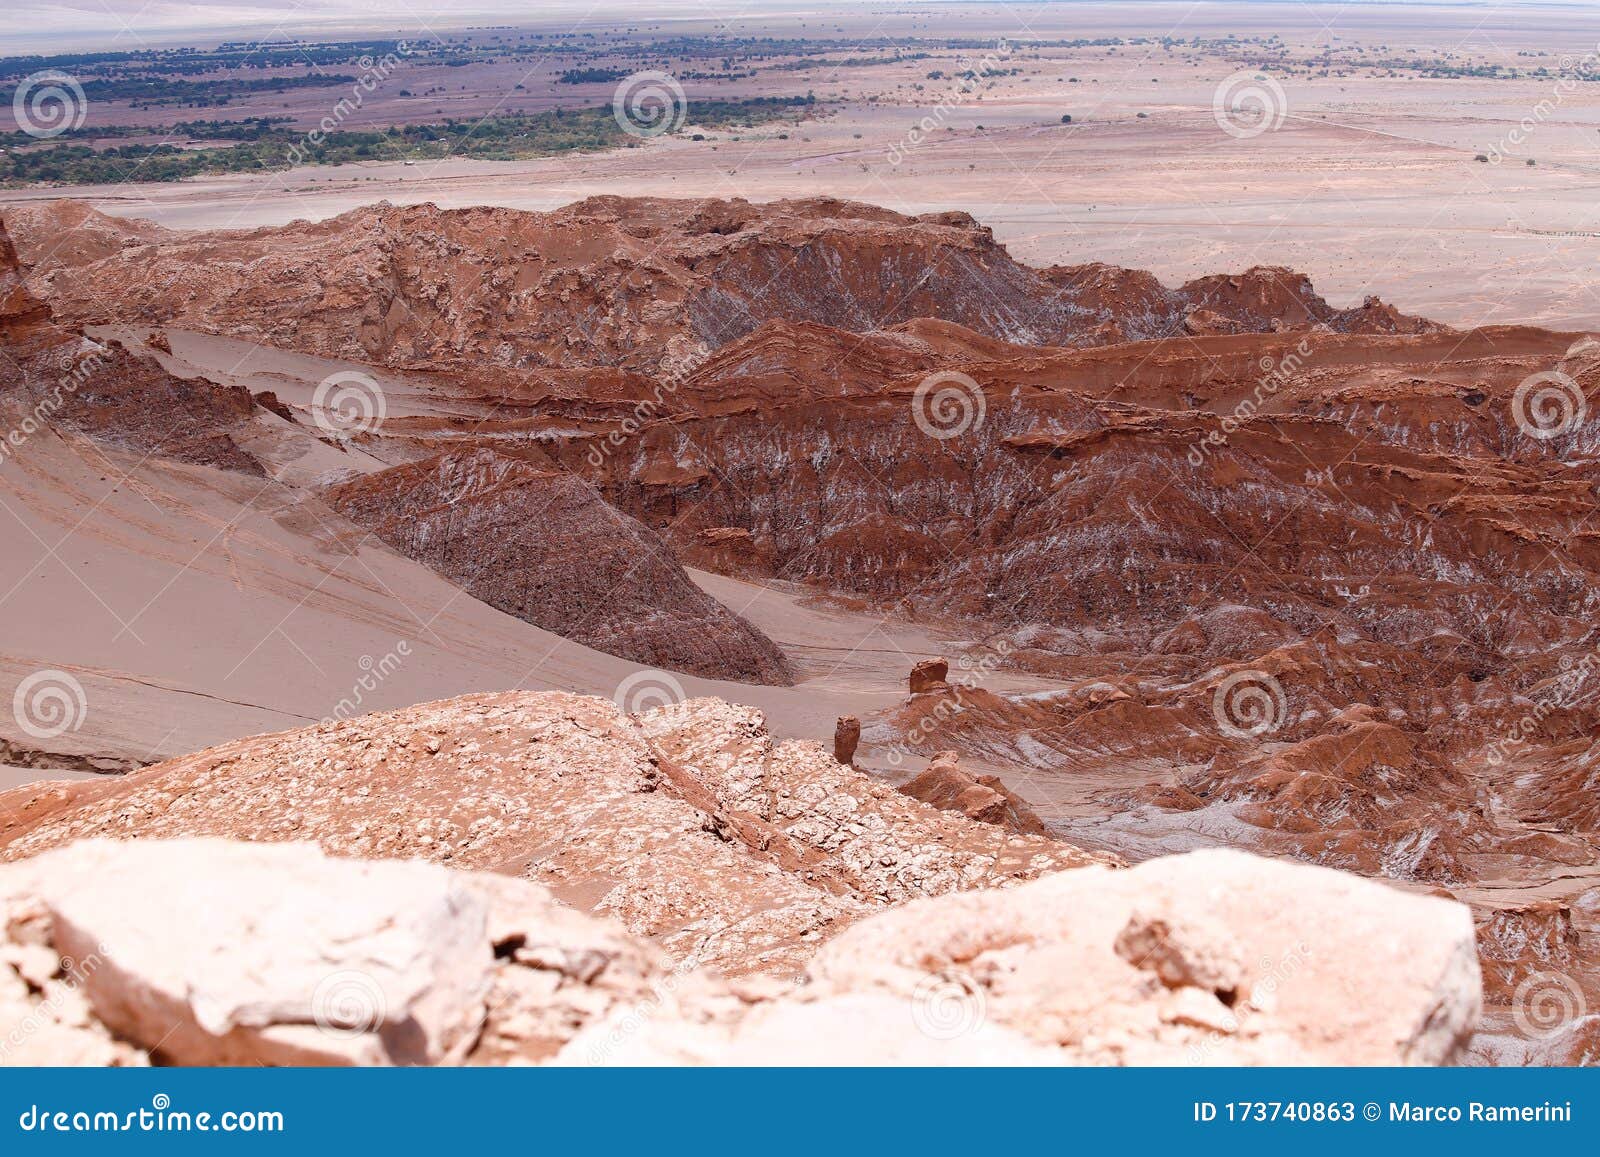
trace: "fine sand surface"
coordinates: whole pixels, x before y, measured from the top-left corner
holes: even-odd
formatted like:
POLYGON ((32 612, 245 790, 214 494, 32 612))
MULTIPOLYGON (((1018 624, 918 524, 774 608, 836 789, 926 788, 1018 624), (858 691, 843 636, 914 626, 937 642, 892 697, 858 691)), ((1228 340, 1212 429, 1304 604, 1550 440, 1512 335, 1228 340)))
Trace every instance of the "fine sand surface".
POLYGON ((95 778, 96 773, 92 772, 63 769, 38 769, 0 764, 0 791, 46 780, 71 780, 95 778))
MULTIPOLYGON (((302 727, 324 719, 480 691, 561 689, 612 697, 639 665, 593 651, 495 611, 341 519, 302 488, 109 450, 53 430, 30 438, 0 473, 0 535, 38 548, 0 553, 0 610, 9 626, 0 654, 0 685, 12 688, 37 671, 65 672, 83 688, 84 706, 75 729, 46 741, 31 739, 0 715, 0 735, 20 749, 148 762, 183 754, 235 737, 302 727)), ((774 634, 800 662, 804 682, 793 688, 763 687, 671 675, 687 696, 713 695, 762 707, 778 735, 829 740, 838 714, 870 715, 901 701, 907 672, 917 660, 962 648, 914 626, 807 606, 804 593, 785 586, 763 587, 703 574, 696 576, 714 595, 774 634)), ((278 447, 286 476, 294 476, 306 437, 288 434, 278 447)), ((12 781, 61 777, 52 770, 11 769, 12 781)), ((248 443, 257 454, 273 448, 270 428, 248 443)))

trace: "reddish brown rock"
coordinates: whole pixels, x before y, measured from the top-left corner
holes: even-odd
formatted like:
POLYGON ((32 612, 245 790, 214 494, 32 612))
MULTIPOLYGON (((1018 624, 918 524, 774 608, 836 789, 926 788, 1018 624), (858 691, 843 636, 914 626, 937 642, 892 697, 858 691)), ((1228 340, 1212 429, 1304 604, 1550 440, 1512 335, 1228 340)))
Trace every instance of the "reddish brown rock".
POLYGON ((991 774, 970 775, 959 767, 957 752, 945 751, 935 756, 928 768, 899 788, 902 793, 944 810, 957 811, 971 819, 1004 827, 1015 832, 1043 835, 1046 830, 1043 821, 1027 802, 1008 790, 999 777, 991 774))
POLYGON ((834 736, 834 755, 839 764, 852 765, 861 734, 861 722, 854 716, 843 716, 837 719, 834 736))
POLYGON ((117 341, 93 341, 72 325, 59 324, 50 307, 30 293, 4 220, 0 220, 0 355, 10 371, 0 376, 0 460, 38 432, 56 425, 138 453, 263 476, 261 464, 234 441, 251 416, 252 402, 246 389, 173 376, 154 359, 134 354, 117 341))
POLYGON ((947 680, 949 665, 947 659, 919 660, 913 667, 908 678, 909 691, 913 695, 917 695, 949 690, 947 680))
MULTIPOLYGON (((7 210, 40 288, 73 320, 158 324, 255 340, 329 356, 405 367, 621 366, 646 371, 663 370, 675 345, 723 347, 776 318, 864 333, 924 318, 958 323, 987 338, 1038 345, 1097 344, 1109 329, 1124 341, 1174 336, 1192 311, 1202 307, 1249 331, 1316 325, 1339 331, 1362 328, 1372 310, 1333 310, 1301 275, 1267 267, 1168 289, 1148 274, 1096 265, 1035 270, 1014 260, 985 227, 963 213, 909 217, 878 207, 823 198, 753 204, 740 200, 673 200, 601 196, 543 214, 500 208, 375 205, 314 223, 215 233, 178 232, 108 217, 65 201, 7 210), (54 240, 69 230, 97 240, 61 248, 54 240)), ((1396 316, 1384 320, 1417 333, 1428 325, 1396 316)))
MULTIPOLYGON (((1334 310, 1290 271, 1264 267, 1170 289, 1148 274, 1096 265, 1029 271, 963 215, 912 217, 834 202, 669 202, 597 199, 550 214, 374 207, 330 221, 224 234, 182 234, 60 205, 6 210, 35 269, 6 281, 8 330, 77 358, 92 349, 41 311, 45 292, 71 322, 162 323, 429 371, 428 382, 368 445, 385 462, 515 446, 531 471, 569 470, 695 566, 798 584, 879 614, 908 614, 963 650, 959 685, 888 707, 867 726, 920 755, 951 747, 988 766, 1036 769, 1063 828, 1141 854, 1220 833, 1260 851, 1458 891, 1488 920, 1494 1015, 1514 1025, 1512 995, 1557 952, 1590 1008, 1600 1004, 1577 899, 1600 859, 1592 689, 1600 599, 1600 539, 1593 526, 1600 422, 1592 403, 1549 439, 1527 433, 1524 382, 1558 372, 1592 400, 1600 369, 1575 335, 1511 326, 1448 334, 1374 301, 1334 310), (925 381, 944 370, 967 397, 941 414, 916 410, 925 381), (1564 924, 1536 906, 1570 906, 1575 951, 1564 924)), ((130 383, 61 425, 134 448, 162 445, 164 411, 140 406, 146 394, 196 412, 193 434, 231 437, 229 396, 203 397, 129 374, 130 383)), ((758 807, 713 807, 666 758, 660 776, 706 805, 711 829, 802 873, 819 851, 758 807)), ((962 807, 989 815, 996 789, 976 779, 962 807)), ((491 498, 475 495, 469 519, 498 534, 491 498)), ((1588 1028, 1540 1055, 1585 1055, 1588 1028)), ((446 527, 450 515, 419 504, 418 522, 446 527)), ((439 569, 482 546, 476 530, 439 569)))
POLYGON ((601 651, 645 664, 722 679, 773 684, 791 684, 794 675, 781 651, 759 631, 696 587, 662 539, 637 521, 614 510, 584 480, 484 449, 458 452, 356 478, 329 489, 324 496, 334 508, 403 553, 433 568, 491 606, 601 651))

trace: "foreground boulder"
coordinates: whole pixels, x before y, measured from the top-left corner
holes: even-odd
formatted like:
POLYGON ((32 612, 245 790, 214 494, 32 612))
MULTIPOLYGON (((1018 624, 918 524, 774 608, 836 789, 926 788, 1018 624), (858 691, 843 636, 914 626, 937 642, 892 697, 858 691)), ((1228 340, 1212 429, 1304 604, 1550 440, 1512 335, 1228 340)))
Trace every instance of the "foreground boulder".
POLYGON ((331 859, 311 845, 206 840, 87 841, 0 869, 0 1061, 17 1064, 671 1064, 912 1064, 1439 1063, 1455 1059, 1479 1012, 1478 973, 1467 909, 1325 870, 1216 851, 1157 860, 1128 871, 1072 870, 1017 888, 928 899, 865 919, 819 952, 802 985, 771 975, 731 980, 668 958, 615 924, 569 909, 536 883, 414 862, 331 859))
POLYGON ((1 869, 0 1028, 7 1031, 6 1062, 24 1064, 161 1062, 188 1065, 313 1064, 437 1064, 548 1055, 589 1019, 621 999, 638 1000, 659 964, 658 953, 610 924, 564 909, 537 885, 410 862, 332 860, 307 844, 261 845, 219 840, 87 842, 1 869), (44 981, 38 974, 53 964, 62 974, 44 981))
POLYGON ((938 1016, 952 1030, 990 1021, 1066 1051, 1074 1060, 1097 1064, 1444 1064, 1460 1058, 1480 1016, 1481 984, 1470 911, 1459 903, 1406 893, 1338 871, 1216 850, 1157 859, 1125 871, 1086 870, 1061 873, 1007 892, 973 894, 916 902, 858 925, 821 949, 810 969, 819 993, 878 992, 944 1006, 938 1016))

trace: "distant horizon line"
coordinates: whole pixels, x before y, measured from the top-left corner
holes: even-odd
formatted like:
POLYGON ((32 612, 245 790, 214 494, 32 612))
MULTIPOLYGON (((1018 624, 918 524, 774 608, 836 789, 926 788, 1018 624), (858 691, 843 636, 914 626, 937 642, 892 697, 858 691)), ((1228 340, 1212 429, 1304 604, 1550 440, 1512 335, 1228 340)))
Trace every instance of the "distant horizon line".
MULTIPOLYGON (((119 34, 106 31, 102 24, 109 10, 65 10, 58 0, 35 6, 23 1, 12 8, 14 25, 25 23, 38 30, 0 39, 0 60, 77 52, 155 51, 180 47, 204 47, 240 39, 269 43, 323 42, 356 36, 417 36, 418 21, 407 22, 355 7, 321 16, 295 9, 293 28, 272 14, 268 0, 235 20, 209 24, 158 23, 141 33, 126 27, 119 34), (62 21, 63 14, 96 23, 93 30, 62 21)), ((1594 0, 914 0, 914 4, 959 7, 1064 7, 1125 8, 1180 7, 1340 8, 1543 9, 1594 12, 1594 0)), ((570 0, 570 12, 582 12, 591 31, 650 22, 711 23, 721 18, 698 3, 660 0, 608 8, 570 0)), ((546 4, 544 17, 529 17, 524 9, 499 8, 488 9, 427 13, 426 32, 466 33, 545 28, 562 18, 561 3, 546 4)), ((730 19, 751 20, 764 16, 794 20, 819 10, 892 8, 904 12, 907 4, 893 0, 772 0, 731 14, 730 19)), ((156 5, 145 5, 138 16, 146 16, 156 5)))

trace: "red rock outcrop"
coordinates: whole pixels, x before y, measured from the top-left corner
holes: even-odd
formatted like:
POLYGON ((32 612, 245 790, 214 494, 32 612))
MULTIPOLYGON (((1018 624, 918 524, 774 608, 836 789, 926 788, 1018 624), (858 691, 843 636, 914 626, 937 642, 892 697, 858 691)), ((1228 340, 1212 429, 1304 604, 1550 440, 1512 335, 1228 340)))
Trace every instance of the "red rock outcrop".
MULTIPOLYGON (((1265 267, 1168 290, 1146 275, 1096 266, 1038 271, 1015 262, 984 227, 962 212, 909 217, 871 206, 827 199, 773 202, 683 201, 605 196, 546 212, 377 205, 321 222, 196 236, 93 216, 95 245, 53 247, 68 215, 84 228, 85 210, 67 203, 7 210, 44 294, 74 321, 170 325, 379 364, 434 368, 620 365, 649 372, 665 371, 704 346, 716 350, 777 319, 865 333, 924 318, 957 323, 988 338, 1031 345, 1067 345, 1156 338, 1181 333, 1185 317, 1202 307, 1250 331, 1318 326, 1368 332, 1378 309, 1332 310, 1299 275, 1265 267)), ((1427 324, 1385 313, 1387 331, 1419 332, 1427 324)))
POLYGON ((942 658, 918 661, 913 667, 908 677, 908 688, 911 695, 920 695, 948 689, 947 679, 949 667, 948 661, 942 658))
POLYGON ((976 821, 998 825, 1017 832, 1043 835, 1047 830, 1038 815, 1023 799, 1007 789, 1000 777, 990 774, 970 775, 960 767, 957 752, 948 751, 937 754, 926 769, 898 788, 902 793, 943 810, 959 812, 976 821))
MULTIPOLYGON (((694 565, 833 594, 930 631, 900 655, 941 651, 959 659, 907 704, 890 693, 864 718, 859 763, 952 749, 992 767, 1050 818, 1053 834, 1141 858, 1218 841, 1456 893, 1477 904, 1498 1049, 1524 982, 1553 967, 1600 1005, 1586 956, 1584 883, 1600 863, 1591 688, 1600 670, 1600 535, 1589 522, 1600 485, 1600 358, 1582 336, 1508 326, 1454 334, 1372 302, 1335 310, 1289 271, 1265 267, 1168 289, 1148 275, 1097 265, 1036 271, 1016 263, 965 215, 913 217, 835 202, 671 202, 600 197, 550 214, 375 207, 316 224, 198 236, 86 216, 84 242, 50 254, 59 205, 6 210, 32 269, 3 283, 14 343, 56 342, 32 288, 73 322, 163 323, 428 373, 427 384, 372 440, 395 470, 343 483, 331 496, 357 519, 460 582, 531 519, 532 496, 559 488, 575 520, 547 592, 525 588, 519 567, 476 590, 578 630, 603 593, 572 565, 604 515, 694 565)), ((717 865, 762 887, 770 949, 850 922, 861 905, 914 896, 817 837, 811 781, 763 796, 721 755, 708 787, 704 742, 649 734, 656 797, 684 805, 646 825, 705 825, 732 860, 717 865)), ((675 837, 662 865, 695 885, 605 886, 633 929, 707 928, 748 908, 693 898, 716 890, 675 837)), ((773 655, 720 618, 714 657, 674 619, 646 641, 683 664, 760 671, 773 655)), ((125 401, 173 387, 154 384, 92 409, 96 437, 150 445, 150 418, 125 401)), ((196 432, 227 437, 231 403, 195 383, 196 432)), ((1578 1018, 1528 1057, 1589 1056, 1591 1022, 1578 1018)), ((639 598, 684 589, 675 562, 639 598)), ((607 646, 640 648, 630 610, 607 646)), ((592 889, 612 878, 609 863, 573 872, 592 889)), ((993 879, 968 863, 948 875, 993 879)), ((600 848, 622 841, 582 826, 600 848)))
POLYGON ((450 453, 356 478, 326 490, 323 496, 335 509, 394 548, 452 580, 473 597, 528 622, 607 653, 642 663, 719 679, 774 684, 792 684, 794 675, 781 651, 759 631, 696 587, 665 543, 653 531, 608 506, 590 484, 570 473, 543 469, 487 448, 450 453))
POLYGON ((248 391, 203 380, 185 380, 168 373, 152 358, 134 355, 117 341, 94 341, 72 326, 58 324, 51 307, 29 292, 11 239, 0 219, 0 352, 8 371, 0 375, 0 403, 5 429, 0 432, 0 457, 21 441, 50 426, 59 424, 136 452, 259 475, 265 473, 259 463, 235 443, 232 434, 250 418, 254 406, 248 391))

